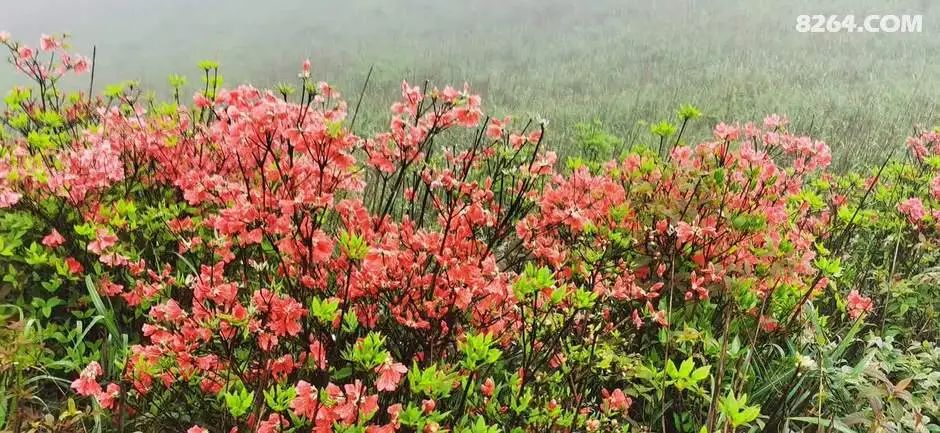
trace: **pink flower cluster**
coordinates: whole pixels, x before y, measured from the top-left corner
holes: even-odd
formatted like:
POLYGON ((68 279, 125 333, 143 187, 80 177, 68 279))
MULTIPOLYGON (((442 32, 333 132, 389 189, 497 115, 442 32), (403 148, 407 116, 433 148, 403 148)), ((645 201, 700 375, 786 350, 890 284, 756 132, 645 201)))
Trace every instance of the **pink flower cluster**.
POLYGON ((88 71, 90 67, 90 60, 86 57, 68 52, 64 35, 54 36, 43 34, 40 39, 40 51, 54 55, 55 62, 45 61, 39 57, 40 52, 31 46, 12 41, 9 33, 0 31, 0 44, 6 45, 15 55, 12 63, 22 72, 34 78, 41 79, 57 80, 68 72, 73 72, 77 74, 82 74, 88 71))
POLYGON ((114 383, 109 383, 104 391, 96 379, 103 374, 101 366, 97 362, 93 361, 84 368, 79 377, 71 383, 71 388, 80 395, 85 396, 91 396, 95 398, 101 407, 108 409, 112 408, 121 391, 120 386, 114 383))
MULTIPOLYGON (((525 217, 517 227, 517 234, 534 255, 555 269, 559 277, 578 285, 584 285, 600 296, 634 303, 631 322, 640 327, 646 314, 653 323, 667 324, 662 312, 655 308, 668 282, 677 276, 683 283, 685 300, 705 300, 713 289, 724 290, 729 278, 754 281, 754 291, 764 298, 776 290, 805 287, 816 269, 811 265, 816 253, 813 244, 818 236, 824 236, 830 217, 828 211, 815 212, 804 202, 795 212, 787 208, 794 196, 800 192, 805 176, 828 166, 831 159, 827 145, 785 132, 783 119, 771 117, 765 122, 772 129, 763 130, 751 124, 742 126, 719 124, 714 133, 718 140, 693 147, 679 146, 671 151, 667 164, 656 164, 651 156, 633 153, 620 163, 610 162, 597 175, 586 168, 577 169, 569 176, 556 178, 538 198, 539 210, 525 217), (643 240, 631 246, 636 256, 604 263, 605 271, 584 276, 583 258, 576 255, 582 248, 601 252, 619 250, 624 239, 643 240), (792 158, 790 167, 780 167, 769 155, 778 151, 792 158), (755 274, 756 269, 772 270, 771 275, 755 274), (739 151, 731 151, 731 143, 739 144, 739 151), (597 235, 612 232, 616 237, 597 235)), ((773 317, 760 318, 766 329, 776 329, 773 317)))
POLYGON ((873 308, 873 301, 868 297, 862 295, 856 290, 852 290, 847 297, 847 308, 849 316, 853 319, 857 319, 864 314, 871 311, 873 308))

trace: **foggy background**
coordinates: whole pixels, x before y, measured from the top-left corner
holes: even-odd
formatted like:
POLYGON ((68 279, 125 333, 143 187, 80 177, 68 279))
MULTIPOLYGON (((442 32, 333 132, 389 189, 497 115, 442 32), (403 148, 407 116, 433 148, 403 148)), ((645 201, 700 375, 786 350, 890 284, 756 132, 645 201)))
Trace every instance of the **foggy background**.
MULTIPOLYGON (((831 143, 841 164, 877 159, 889 146, 900 146, 915 125, 933 126, 940 87, 940 5, 938 0, 857 0, 853 1, 721 0, 515 0, 311 0, 0 0, 0 29, 36 47, 40 33, 69 33, 74 50, 89 56, 97 46, 95 88, 100 91, 108 83, 136 78, 162 98, 168 96, 166 77, 173 72, 189 77, 189 92, 201 87, 198 61, 208 59, 220 62, 227 87, 243 82, 265 87, 281 81, 296 84, 300 64, 306 57, 312 60, 314 78, 335 84, 354 104, 370 66, 376 67, 360 114, 365 129, 378 129, 387 123, 387 107, 397 95, 402 78, 418 84, 428 80, 437 85, 468 83, 483 96, 488 115, 542 116, 551 120, 548 137, 555 148, 571 151, 575 123, 596 119, 629 142, 649 140, 646 123, 672 118, 679 104, 694 103, 706 114, 693 131, 701 139, 716 121, 757 120, 773 112, 790 115, 795 128, 831 143), (867 14, 923 14, 922 34, 799 33, 795 29, 798 14, 855 14, 857 23, 867 14)), ((11 65, 0 67, 0 84, 5 89, 18 82, 11 65)), ((87 87, 87 82, 71 83, 75 88, 87 87)))

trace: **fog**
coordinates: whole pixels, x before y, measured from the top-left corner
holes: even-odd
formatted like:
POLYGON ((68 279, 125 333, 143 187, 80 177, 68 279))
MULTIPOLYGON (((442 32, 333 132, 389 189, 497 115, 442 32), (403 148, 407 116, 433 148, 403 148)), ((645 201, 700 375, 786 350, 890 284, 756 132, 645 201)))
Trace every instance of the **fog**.
MULTIPOLYGON (((246 82, 262 86, 295 79, 302 60, 310 57, 316 78, 333 82, 350 97, 355 97, 370 67, 376 68, 366 96, 377 107, 386 107, 401 81, 470 84, 485 96, 497 114, 543 115, 557 124, 562 137, 574 122, 598 118, 625 135, 636 134, 643 122, 668 117, 679 103, 693 102, 703 108, 710 120, 748 120, 770 112, 788 113, 797 124, 837 145, 863 145, 876 148, 901 139, 912 125, 933 122, 934 102, 940 89, 939 42, 940 6, 929 0, 892 1, 672 0, 661 1, 451 0, 268 0, 160 0, 0 0, 0 28, 36 46, 40 33, 69 33, 75 50, 89 55, 96 46, 96 85, 136 78, 146 87, 166 94, 166 77, 173 72, 190 76, 191 89, 199 85, 198 61, 205 59, 220 61, 227 85, 246 82), (805 14, 854 14, 859 21, 866 14, 923 14, 923 31, 909 34, 803 33, 796 31, 797 16, 805 14)), ((17 82, 11 67, 0 68, 0 82, 5 88, 17 82)), ((370 116, 381 124, 382 112, 375 108, 370 116)))

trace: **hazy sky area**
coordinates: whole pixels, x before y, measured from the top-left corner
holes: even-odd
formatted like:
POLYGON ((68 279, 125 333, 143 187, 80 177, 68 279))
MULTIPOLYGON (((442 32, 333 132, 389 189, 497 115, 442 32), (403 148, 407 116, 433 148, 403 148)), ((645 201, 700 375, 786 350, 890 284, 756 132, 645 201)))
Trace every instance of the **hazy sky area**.
MULTIPOLYGON (((457 1, 441 0, 196 0, 0 0, 0 28, 36 46, 40 33, 70 33, 75 50, 90 55, 92 45, 97 45, 96 85, 134 78, 165 96, 167 74, 180 73, 190 77, 190 91, 199 85, 198 60, 219 60, 228 85, 247 81, 260 86, 295 80, 302 59, 311 58, 315 77, 335 83, 350 99, 355 97, 371 64, 377 68, 366 99, 375 108, 365 114, 379 125, 401 79, 459 84, 466 81, 482 92, 494 114, 544 115, 554 122, 557 137, 565 137, 575 122, 597 118, 629 138, 644 122, 668 118, 679 103, 696 103, 708 116, 701 127, 718 120, 754 120, 769 112, 789 113, 796 125, 838 146, 864 146, 875 150, 902 140, 913 124, 935 123, 934 106, 940 87, 940 0, 755 1, 705 0, 628 1, 488 0, 457 1), (854 14, 859 22, 867 14, 923 14, 923 32, 907 34, 799 33, 795 28, 799 14, 854 14)), ((0 68, 0 84, 5 88, 15 82, 12 67, 0 68)))

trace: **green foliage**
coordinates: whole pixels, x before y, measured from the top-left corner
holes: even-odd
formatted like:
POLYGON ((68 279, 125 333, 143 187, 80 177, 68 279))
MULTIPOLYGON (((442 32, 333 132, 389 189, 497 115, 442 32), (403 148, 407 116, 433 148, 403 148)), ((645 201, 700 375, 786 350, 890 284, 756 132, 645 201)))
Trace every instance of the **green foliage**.
POLYGON ((615 151, 621 149, 624 144, 623 140, 607 131, 600 120, 595 119, 594 121, 578 123, 575 126, 575 148, 588 158, 589 161, 601 161, 614 156, 615 151))
MULTIPOLYGON (((264 396, 265 402, 270 409, 275 411, 282 412, 288 409, 296 394, 296 392, 293 386, 287 386, 279 384, 275 384, 274 386, 264 391, 264 396)), ((239 408, 245 403, 241 400, 245 398, 244 396, 239 396, 240 401, 236 404, 239 408)), ((253 398, 253 394, 248 394, 247 397, 253 398)), ((232 407, 233 406, 229 405, 230 412, 232 407)), ((225 403, 229 403, 227 399, 225 403)))
POLYGON ((330 299, 322 300, 318 297, 314 297, 311 302, 310 311, 311 316, 323 324, 331 324, 338 317, 340 301, 337 299, 330 299))
POLYGON ((203 60, 198 63, 198 68, 204 71, 209 71, 214 70, 219 68, 219 64, 217 61, 209 60, 203 60))
POLYGON ((693 105, 689 104, 683 104, 677 111, 677 116, 680 121, 694 120, 702 116, 702 112, 698 108, 693 105))
POLYGON ((408 376, 409 387, 412 393, 426 396, 432 398, 437 399, 449 396, 453 390, 453 385, 458 381, 456 372, 447 372, 438 368, 435 364, 423 369, 416 364, 409 369, 408 376))
POLYGON ((368 252, 368 245, 363 237, 358 234, 353 234, 342 230, 339 235, 339 243, 341 251, 345 254, 352 260, 363 260, 368 252))
POLYGON ((478 416, 474 422, 463 429, 459 430, 459 433, 501 433, 502 431, 498 426, 494 425, 487 425, 484 417, 478 416))
POLYGON ((176 74, 171 74, 168 78, 168 82, 171 87, 172 88, 177 91, 186 85, 188 79, 184 76, 176 74))
POLYGON ((733 394, 729 394, 720 401, 719 408, 722 415, 724 415, 733 428, 736 429, 741 426, 748 424, 757 419, 760 414, 760 406, 754 405, 748 406, 747 401, 748 397, 745 393, 736 398, 733 394))
POLYGON ((493 347, 493 338, 488 334, 478 334, 476 335, 466 335, 465 340, 459 343, 459 348, 463 353, 464 357, 461 365, 468 370, 475 370, 485 365, 495 363, 501 355, 500 351, 493 347))
POLYGON ((665 138, 669 137, 675 134, 678 130, 677 126, 669 122, 664 120, 650 126, 650 132, 654 135, 658 137, 665 138))
MULTIPOLYGON (((254 392, 249 392, 246 388, 242 387, 239 391, 234 392, 228 391, 223 392, 222 396, 228 409, 230 414, 235 418, 240 418, 247 414, 254 402, 254 392)), ((265 396, 266 401, 269 401, 267 390, 265 396)), ((273 395, 270 400, 274 400, 273 395)))
POLYGON ((527 263, 524 272, 514 284, 513 288, 516 298, 523 299, 532 295, 541 290, 553 287, 555 283, 552 273, 547 267, 537 267, 531 263, 527 263))
POLYGON ((710 369, 708 365, 695 368, 695 363, 692 358, 688 358, 680 364, 679 368, 676 367, 672 360, 667 360, 666 364, 665 371, 669 378, 666 383, 676 387, 680 392, 687 389, 694 390, 698 390, 698 384, 709 377, 710 369))
POLYGON ((350 361, 360 366, 362 370, 369 371, 382 364, 388 359, 389 355, 388 351, 384 349, 384 344, 385 338, 376 332, 371 332, 360 340, 346 353, 345 358, 350 361))

